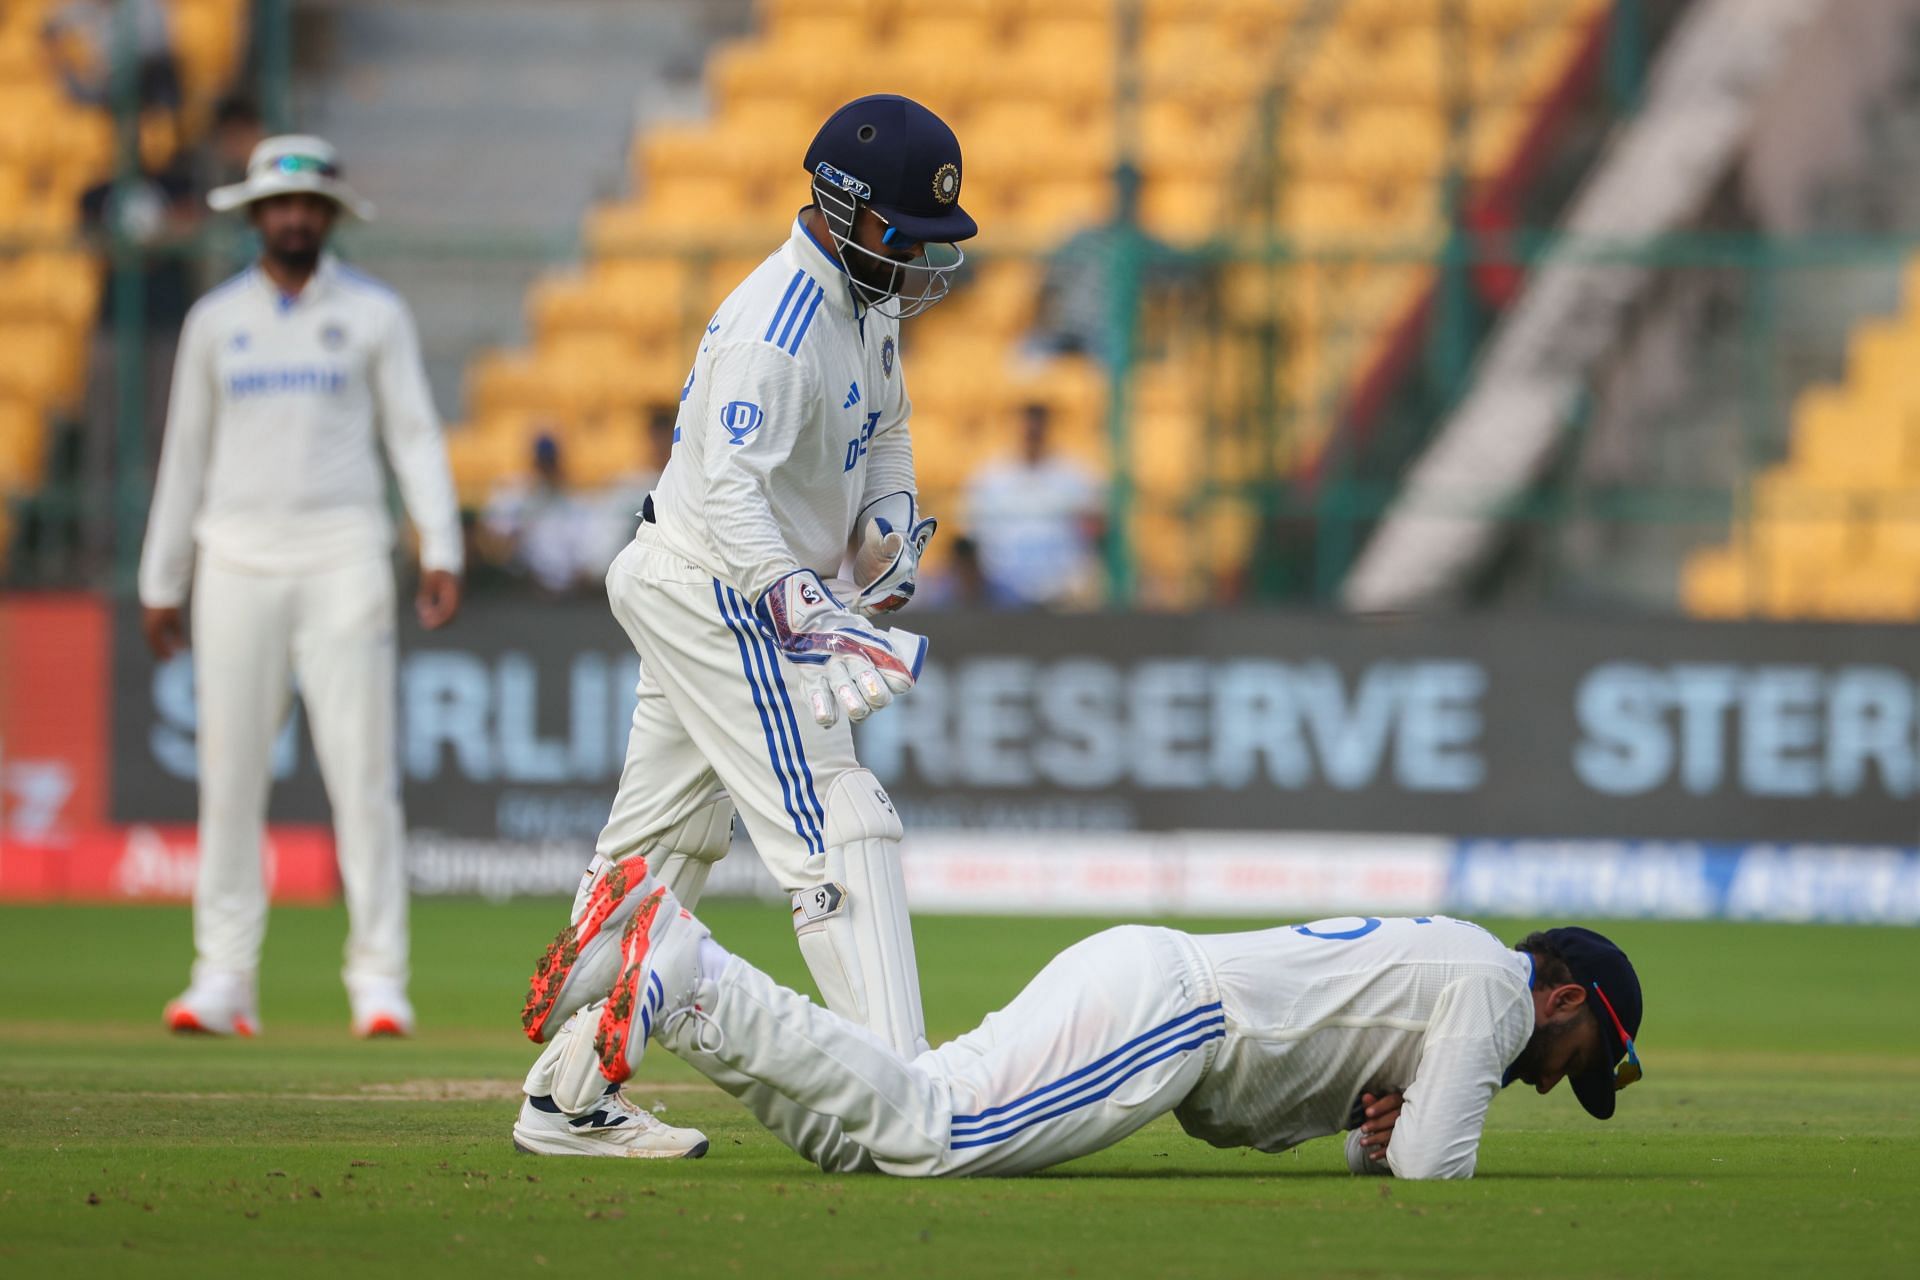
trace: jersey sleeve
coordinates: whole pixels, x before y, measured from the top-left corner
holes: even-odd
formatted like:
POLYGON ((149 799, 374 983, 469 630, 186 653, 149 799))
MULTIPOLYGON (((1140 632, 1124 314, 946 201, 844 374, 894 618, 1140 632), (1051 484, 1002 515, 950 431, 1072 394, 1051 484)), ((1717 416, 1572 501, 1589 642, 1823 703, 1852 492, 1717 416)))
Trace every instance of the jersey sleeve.
MULTIPOLYGON (((912 409, 905 385, 904 362, 896 367, 889 398, 870 444, 861 502, 862 512, 880 499, 895 493, 904 493, 918 500, 909 424, 912 409)), ((851 532, 856 540, 862 534, 859 527, 851 532)))
POLYGON ((1386 1162, 1395 1176, 1414 1179, 1456 1179, 1472 1177, 1488 1107, 1499 1090, 1506 1066, 1524 1045, 1531 1014, 1524 987, 1516 989, 1512 980, 1491 974, 1461 978, 1450 985, 1437 1001, 1413 1082, 1405 1089, 1402 1110, 1389 1141, 1386 1162))
POLYGON ((194 553, 193 526, 202 503, 212 445, 217 394, 212 334, 203 309, 195 307, 186 318, 176 356, 157 477, 138 575, 138 594, 146 607, 176 607, 185 599, 192 576, 194 553))
POLYGON ((706 421, 690 425, 708 436, 699 454, 707 482, 705 519, 714 536, 714 547, 732 583, 754 601, 777 579, 801 567, 782 535, 773 511, 773 477, 792 453, 807 426, 818 398, 811 374, 803 364, 769 344, 749 342, 726 345, 714 351, 706 421))
POLYGON ((441 428, 421 358, 416 327, 407 306, 396 299, 387 334, 376 355, 373 385, 380 431, 409 515, 420 536, 420 561, 423 569, 461 572, 464 554, 457 502, 441 428))

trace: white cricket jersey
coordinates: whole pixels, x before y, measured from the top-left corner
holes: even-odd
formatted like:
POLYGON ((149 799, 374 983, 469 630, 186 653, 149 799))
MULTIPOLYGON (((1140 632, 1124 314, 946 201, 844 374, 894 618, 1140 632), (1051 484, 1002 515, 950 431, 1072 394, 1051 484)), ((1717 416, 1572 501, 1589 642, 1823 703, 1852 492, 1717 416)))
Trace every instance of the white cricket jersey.
POLYGON ((1388 1146, 1388 1164, 1396 1175, 1423 1178, 1471 1176, 1488 1106, 1533 1032, 1532 961, 1472 923, 1439 916, 1410 919, 1347 918, 1248 933, 1192 936, 1214 970, 1228 1031, 1211 1071, 1175 1112, 1186 1131, 1215 1145, 1277 1151, 1351 1127, 1360 1094, 1405 1091, 1405 1101, 1388 1146))
POLYGON ((839 571, 862 509, 887 494, 915 491, 897 320, 856 305, 848 280, 831 254, 797 220, 788 240, 727 297, 707 328, 682 395, 670 460, 653 495, 662 544, 754 601, 777 578, 799 568, 811 568, 827 579, 839 571))
POLYGON ((139 598, 148 606, 176 605, 185 597, 196 547, 229 566, 254 572, 305 573, 389 553, 394 535, 374 438, 377 429, 420 537, 422 567, 458 571, 463 563, 458 511, 438 420, 420 359, 416 329, 405 302, 387 287, 325 255, 302 293, 288 297, 256 265, 208 293, 189 312, 181 335, 156 487, 139 574, 139 598))

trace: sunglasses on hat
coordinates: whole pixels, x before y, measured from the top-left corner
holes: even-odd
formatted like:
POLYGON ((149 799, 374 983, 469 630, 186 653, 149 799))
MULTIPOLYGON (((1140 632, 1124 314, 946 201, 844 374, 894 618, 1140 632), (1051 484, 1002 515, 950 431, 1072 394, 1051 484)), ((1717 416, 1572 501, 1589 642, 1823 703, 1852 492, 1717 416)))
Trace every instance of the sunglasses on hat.
POLYGON ((1643 1078, 1643 1070, 1636 1051, 1633 1039, 1627 1032, 1620 1018, 1598 982, 1590 984, 1598 997, 1625 1049, 1625 1057, 1614 1066, 1613 1075, 1615 1091, 1621 1090, 1643 1078))
POLYGON ((277 157, 272 163, 273 168, 285 173, 313 172, 327 178, 338 177, 339 171, 337 164, 311 156, 290 154, 277 157))

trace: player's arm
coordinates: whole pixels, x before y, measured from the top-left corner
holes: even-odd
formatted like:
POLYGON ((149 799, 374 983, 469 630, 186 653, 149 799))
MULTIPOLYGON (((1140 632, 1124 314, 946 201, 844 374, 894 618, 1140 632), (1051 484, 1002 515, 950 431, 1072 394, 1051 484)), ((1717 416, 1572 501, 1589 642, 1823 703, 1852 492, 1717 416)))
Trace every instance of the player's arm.
POLYGON ((892 397, 870 443, 861 506, 854 525, 855 555, 854 574, 858 592, 854 607, 869 618, 902 609, 914 595, 918 564, 938 525, 919 510, 909 423, 911 411, 902 369, 892 381, 892 397))
POLYGON ((449 622, 459 606, 463 551, 459 512, 440 424, 421 358, 416 327, 406 303, 395 299, 385 336, 374 354, 373 387, 378 420, 386 452, 397 477, 408 514, 419 533, 422 578, 416 606, 422 624, 431 629, 449 622))
POLYGON ((792 454, 810 417, 816 394, 815 379, 806 366, 770 344, 750 342, 721 346, 712 353, 707 421, 689 424, 685 429, 707 433, 701 455, 707 482, 705 520, 727 577, 749 600, 758 600, 773 583, 802 567, 785 541, 774 514, 772 497, 778 473, 792 454))
MULTIPOLYGON (((1524 990, 1490 976, 1462 979, 1449 986, 1436 1004, 1414 1079, 1405 1090, 1385 1148, 1385 1170, 1368 1169, 1410 1179, 1455 1179, 1472 1177, 1488 1107, 1499 1090, 1506 1065, 1522 1048, 1531 1013, 1524 990)), ((1352 1166, 1355 1139, 1349 1135, 1349 1159, 1352 1166)))
POLYGON ((191 581, 194 556, 193 525, 202 503, 213 435, 217 393, 212 336, 203 309, 196 308, 186 317, 176 357, 156 482, 138 575, 138 591, 143 610, 143 629, 150 646, 158 656, 165 659, 185 644, 181 610, 191 581))
POLYGON ((914 684, 925 652, 925 641, 899 633, 881 634, 833 594, 814 569, 799 564, 785 542, 772 511, 773 484, 809 420, 818 393, 810 370, 768 343, 740 343, 715 351, 708 400, 711 419, 692 428, 709 433, 703 459, 707 481, 706 522, 715 533, 715 549, 733 583, 753 601, 756 620, 790 661, 808 670, 808 697, 816 723, 830 727, 843 711, 856 722, 914 684))

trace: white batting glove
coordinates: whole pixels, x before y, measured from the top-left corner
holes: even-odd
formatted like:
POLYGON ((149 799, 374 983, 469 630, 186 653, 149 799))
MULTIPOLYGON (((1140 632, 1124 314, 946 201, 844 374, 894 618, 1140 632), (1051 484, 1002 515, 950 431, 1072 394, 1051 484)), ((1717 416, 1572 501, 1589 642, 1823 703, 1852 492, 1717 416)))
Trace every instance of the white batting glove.
POLYGON ((763 593, 755 607, 756 619, 789 660, 811 670, 804 682, 810 710, 819 726, 832 727, 842 711, 856 724, 911 688, 918 676, 928 646, 924 638, 896 629, 872 629, 861 616, 847 609, 812 570, 797 570, 777 580, 763 593))
POLYGON ((938 525, 934 518, 917 519, 913 495, 903 492, 889 495, 870 504, 861 513, 866 519, 861 543, 855 553, 854 580, 858 587, 853 609, 869 618, 901 609, 913 598, 918 564, 938 525))

